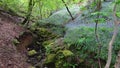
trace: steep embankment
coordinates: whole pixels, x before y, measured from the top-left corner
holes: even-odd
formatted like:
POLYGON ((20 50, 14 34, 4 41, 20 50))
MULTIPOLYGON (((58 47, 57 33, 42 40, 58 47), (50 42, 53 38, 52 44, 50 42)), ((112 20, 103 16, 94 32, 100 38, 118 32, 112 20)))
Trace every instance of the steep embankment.
POLYGON ((23 27, 19 26, 18 25, 13 22, 15 22, 15 18, 12 19, 12 17, 9 17, 11 16, 3 13, 0 13, 0 68, 28 68, 30 65, 27 63, 26 62, 25 56, 24 58, 20 53, 17 52, 15 45, 14 46, 12 42, 14 38, 19 36, 21 32, 23 32, 25 29, 23 27))

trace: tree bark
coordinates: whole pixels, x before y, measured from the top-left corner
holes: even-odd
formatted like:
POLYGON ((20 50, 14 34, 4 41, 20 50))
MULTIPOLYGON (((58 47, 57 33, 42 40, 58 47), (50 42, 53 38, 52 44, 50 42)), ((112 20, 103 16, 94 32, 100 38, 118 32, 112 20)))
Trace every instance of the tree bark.
POLYGON ((61 1, 64 3, 64 4, 66 8, 72 19, 73 21, 74 19, 74 18, 71 13, 67 5, 64 0, 61 1))
POLYGON ((119 50, 118 55, 116 59, 116 62, 114 67, 116 68, 120 68, 120 52, 119 50))
MULTIPOLYGON (((95 34, 96 40, 98 44, 98 60, 99 68, 101 68, 100 53, 101 51, 101 44, 99 38, 97 30, 98 32, 98 27, 99 19, 98 21, 99 17, 99 14, 97 14, 97 20, 94 22, 96 23, 95 26, 95 34)), ((96 6, 95 12, 100 12, 101 8, 101 0, 97 0, 96 2, 97 8, 96 6)))
POLYGON ((28 13, 27 13, 26 17, 22 23, 23 24, 24 24, 28 25, 29 21, 32 11, 33 8, 35 3, 33 0, 30 0, 29 3, 28 9, 28 13))
POLYGON ((108 57, 107 62, 105 66, 105 68, 109 68, 111 63, 112 55, 112 46, 114 42, 118 32, 118 25, 119 23, 116 17, 116 5, 115 3, 113 11, 114 15, 113 14, 114 18, 114 31, 111 41, 109 42, 108 51, 108 57))

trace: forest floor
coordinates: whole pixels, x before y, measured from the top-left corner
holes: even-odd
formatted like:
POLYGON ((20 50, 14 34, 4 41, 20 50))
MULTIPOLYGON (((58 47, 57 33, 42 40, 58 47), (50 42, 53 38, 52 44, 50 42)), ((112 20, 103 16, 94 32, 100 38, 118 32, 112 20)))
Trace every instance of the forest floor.
MULTIPOLYGON (((18 19, 16 18, 18 17, 14 17, 3 13, 0 13, 0 68, 28 68, 30 66, 26 61, 26 57, 17 51, 16 47, 13 43, 13 41, 14 39, 19 37, 21 33, 25 31, 26 29, 16 23, 18 19)), ((81 23, 81 19, 79 18, 81 18, 81 14, 80 13, 75 17, 74 21, 71 21, 71 20, 65 24, 65 27, 69 28, 67 29, 72 29, 83 26, 92 27, 94 27, 95 23, 81 23)), ((102 26, 106 26, 110 27, 113 26, 112 21, 110 21, 110 22, 102 24, 103 23, 99 24, 100 28, 102 26)))
POLYGON ((14 38, 15 38, 19 37, 20 33, 24 31, 25 29, 24 28, 20 26, 15 23, 15 18, 12 19, 9 15, 2 13, 0 13, 0 68, 28 68, 29 65, 30 67, 30 65, 26 63, 25 58, 19 53, 18 52, 14 44, 13 43, 14 38))

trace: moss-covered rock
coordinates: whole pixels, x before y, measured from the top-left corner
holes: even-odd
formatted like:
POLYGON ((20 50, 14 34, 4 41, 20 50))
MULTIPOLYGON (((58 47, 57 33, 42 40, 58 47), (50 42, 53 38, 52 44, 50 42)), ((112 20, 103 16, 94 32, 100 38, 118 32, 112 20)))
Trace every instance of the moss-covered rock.
POLYGON ((54 44, 54 40, 59 37, 61 37, 59 35, 54 33, 50 30, 46 28, 40 27, 42 28, 36 27, 38 28, 33 29, 35 28, 31 29, 33 33, 37 36, 36 39, 35 41, 34 39, 34 43, 28 46, 28 48, 30 51, 29 50, 28 54, 30 61, 28 61, 32 64, 36 64, 34 63, 39 62, 41 61, 44 63, 48 64, 52 62, 55 62, 53 61, 56 54, 54 56, 54 54, 50 52, 49 55, 47 51, 50 51, 48 47, 48 45, 52 44, 50 45, 52 45, 53 42, 54 44), (45 63, 44 61, 42 61, 42 60, 44 57, 45 59, 45 55, 46 57, 47 55, 45 63), (34 58, 34 62, 33 60, 34 58))
POLYGON ((56 61, 55 60, 56 54, 48 54, 45 61, 46 64, 52 62, 56 61))
POLYGON ((45 28, 50 30, 52 32, 60 36, 63 36, 66 30, 65 26, 63 25, 58 24, 46 23, 41 23, 37 24, 38 26, 39 27, 45 28))
POLYGON ((53 39, 58 37, 60 36, 52 32, 48 29, 44 28, 37 28, 35 32, 36 32, 36 33, 39 37, 40 38, 44 40, 44 41, 47 40, 53 39))
POLYGON ((34 50, 30 50, 29 52, 28 50, 28 56, 32 56, 38 53, 34 50))

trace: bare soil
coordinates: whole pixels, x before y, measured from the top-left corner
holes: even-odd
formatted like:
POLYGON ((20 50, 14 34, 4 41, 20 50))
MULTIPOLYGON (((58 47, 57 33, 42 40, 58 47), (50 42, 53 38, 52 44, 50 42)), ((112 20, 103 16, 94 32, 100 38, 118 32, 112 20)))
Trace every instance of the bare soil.
POLYGON ((12 43, 13 39, 19 37, 20 33, 26 30, 24 28, 20 26, 15 23, 16 21, 15 17, 12 17, 6 14, 2 13, 0 13, 0 68, 29 68, 30 66, 26 61, 26 60, 25 56, 24 58, 22 54, 17 51, 16 47, 13 43, 13 41, 12 43))

